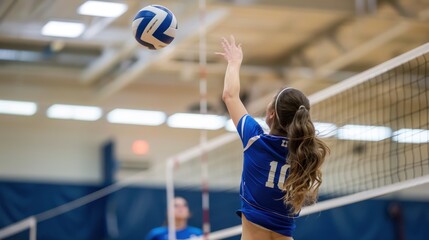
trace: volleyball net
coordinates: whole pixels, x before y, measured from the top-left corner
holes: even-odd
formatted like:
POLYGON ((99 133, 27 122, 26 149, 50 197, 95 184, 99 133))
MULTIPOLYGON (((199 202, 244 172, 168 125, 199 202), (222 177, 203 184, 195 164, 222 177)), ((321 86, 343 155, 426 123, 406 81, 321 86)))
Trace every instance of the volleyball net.
POLYGON ((330 88, 311 96, 313 120, 319 122, 321 136, 325 137, 332 149, 332 153, 323 166, 324 180, 321 194, 334 197, 376 188, 424 176, 429 174, 429 78, 428 74, 429 68, 427 48, 428 44, 424 46, 330 88))
MULTIPOLYGON (((319 194, 326 200, 302 209, 301 216, 376 197, 429 182, 429 52, 429 43, 422 46, 341 82, 310 96, 312 118, 318 134, 330 147, 331 151, 322 168, 323 181, 319 194)), ((201 163, 208 164, 208 176, 210 189, 229 191, 238 191, 242 172, 242 145, 237 133, 232 133, 221 136, 170 159, 167 168, 167 189, 171 201, 175 190, 183 188, 199 188, 201 184, 201 163)), ((224 239, 241 233, 241 226, 231 226, 230 228, 211 233, 208 239, 224 239)), ((262 116, 267 105, 274 94, 250 106, 249 112, 255 117, 262 116)), ((224 201, 210 197, 211 201, 224 201)))
MULTIPOLYGON (((429 43, 413 50, 310 96, 312 118, 317 130, 317 134, 330 146, 331 152, 323 166, 323 182, 319 194, 328 199, 302 209, 301 216, 361 201, 429 182, 429 56, 429 43)), ((242 168, 242 145, 237 134, 231 131, 173 156, 166 161, 166 166, 159 165, 156 171, 141 172, 98 191, 55 208, 15 223, 0 230, 0 240, 24 231, 29 231, 29 239, 36 239, 37 224, 74 210, 115 192, 134 183, 141 183, 143 179, 158 179, 166 183, 169 203, 178 189, 202 189, 201 178, 203 171, 207 170, 209 190, 238 192, 242 168), (203 162, 208 167, 201 167, 203 162), (165 174, 163 177, 159 170, 165 174)), ((209 239, 224 239, 241 233, 240 225, 209 233, 209 239)), ((262 116, 266 106, 274 94, 249 105, 249 111, 254 117, 262 116)), ((211 201, 223 201, 223 200, 210 197, 211 201)))

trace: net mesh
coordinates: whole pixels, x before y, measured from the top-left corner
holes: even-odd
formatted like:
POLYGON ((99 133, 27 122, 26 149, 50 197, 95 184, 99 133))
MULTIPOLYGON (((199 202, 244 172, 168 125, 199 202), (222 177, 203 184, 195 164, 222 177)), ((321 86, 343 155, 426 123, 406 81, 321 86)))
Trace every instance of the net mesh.
POLYGON ((332 124, 328 133, 333 136, 325 139, 332 148, 332 153, 323 166, 324 182, 321 193, 327 195, 343 195, 379 187, 429 174, 429 131, 428 112, 429 104, 429 88, 428 63, 429 54, 425 53, 382 74, 369 78, 364 82, 312 106, 312 116, 315 121, 332 124))
MULTIPOLYGON (((240 170, 242 166, 242 152, 239 150, 242 149, 241 143, 237 137, 234 140, 216 149, 206 152, 206 156, 209 172, 208 170, 209 178, 209 184, 211 189, 232 190, 238 190, 241 176, 240 174, 240 170)), ((179 167, 174 173, 174 183, 176 188, 199 188, 201 185, 201 175, 198 170, 201 166, 200 156, 198 156, 188 161, 181 163, 179 167)))
MULTIPOLYGON (((429 54, 421 51, 417 56, 391 69, 383 69, 383 73, 375 75, 370 71, 364 74, 364 80, 357 84, 353 84, 340 92, 322 99, 309 97, 312 103, 311 112, 313 121, 319 134, 331 148, 331 153, 323 165, 323 183, 320 190, 321 195, 328 197, 340 196, 379 187, 429 174, 429 78, 428 73, 429 61, 429 54)), ((210 188, 230 190, 239 188, 242 165, 242 148, 241 141, 237 138, 206 153, 209 166, 210 188)), ((174 173, 174 181, 175 187, 199 187, 201 179, 198 171, 200 156, 181 163, 174 173)), ((259 116, 262 111, 256 111, 259 116)))

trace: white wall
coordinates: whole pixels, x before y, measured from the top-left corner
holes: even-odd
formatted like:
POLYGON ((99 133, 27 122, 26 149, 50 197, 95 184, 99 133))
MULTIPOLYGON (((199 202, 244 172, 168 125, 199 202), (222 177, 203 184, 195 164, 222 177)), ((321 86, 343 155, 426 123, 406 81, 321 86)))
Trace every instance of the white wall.
MULTIPOLYGON (((0 115, 0 178, 35 181, 74 182, 97 183, 102 179, 101 153, 101 147, 104 142, 112 138, 116 144, 116 152, 119 160, 140 159, 149 161, 154 165, 161 164, 170 156, 195 145, 199 143, 200 134, 199 130, 179 129, 174 129, 166 126, 154 127, 113 124, 107 123, 105 119, 101 119, 95 122, 89 122, 48 119, 41 114, 29 117, 24 116, 20 117, 16 116, 0 115), (132 141, 144 138, 150 145, 150 153, 146 156, 140 157, 133 154, 131 148, 132 141)), ((223 133, 223 131, 209 132, 209 138, 223 133)))
POLYGON ((33 117, 10 117, 2 115, 0 118, 0 177, 16 179, 46 181, 56 181, 86 182, 93 183, 101 181, 100 161, 99 146, 104 136, 95 135, 88 132, 88 125, 80 124, 65 124, 53 120, 48 124, 39 121, 33 117))

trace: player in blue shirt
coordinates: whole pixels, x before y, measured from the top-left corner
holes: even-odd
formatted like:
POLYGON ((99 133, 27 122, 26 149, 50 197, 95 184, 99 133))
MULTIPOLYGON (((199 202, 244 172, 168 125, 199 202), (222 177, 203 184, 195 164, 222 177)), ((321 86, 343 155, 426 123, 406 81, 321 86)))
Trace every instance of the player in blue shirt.
MULTIPOLYGON (((187 222, 190 217, 190 212, 188 207, 187 202, 184 198, 180 197, 176 197, 174 200, 175 211, 176 237, 177 240, 188 240, 197 239, 203 235, 203 233, 201 229, 187 225, 187 222)), ((168 226, 162 226, 151 230, 145 239, 148 240, 168 240, 168 226)))
POLYGON ((234 37, 232 35, 230 40, 222 39, 223 52, 217 53, 223 56, 228 62, 224 81, 223 100, 242 140, 244 156, 242 177, 240 189, 241 207, 238 212, 242 219, 242 240, 276 239, 287 240, 292 239, 295 226, 294 218, 298 216, 303 205, 314 203, 317 198, 317 192, 322 180, 320 168, 329 149, 316 135, 314 126, 309 116, 310 106, 309 101, 303 93, 293 88, 285 88, 279 91, 266 109, 266 122, 270 129, 269 134, 265 134, 261 127, 248 113, 239 97, 240 87, 239 72, 243 56, 240 44, 236 45, 234 37))

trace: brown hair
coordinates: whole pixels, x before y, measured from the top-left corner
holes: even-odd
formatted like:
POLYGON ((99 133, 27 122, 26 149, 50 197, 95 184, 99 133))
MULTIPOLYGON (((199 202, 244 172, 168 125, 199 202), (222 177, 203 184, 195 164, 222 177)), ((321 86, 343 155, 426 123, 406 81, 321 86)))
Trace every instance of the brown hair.
POLYGON ((291 207, 292 214, 297 214, 301 210, 302 206, 316 202, 318 194, 318 190, 322 182, 322 174, 320 168, 329 150, 328 146, 316 136, 315 128, 310 117, 310 104, 308 98, 299 90, 292 88, 285 88, 276 95, 273 105, 276 116, 272 126, 278 132, 288 138, 287 144, 289 153, 286 159, 287 163, 290 164, 289 174, 283 186, 283 191, 285 192, 284 203, 291 207))

